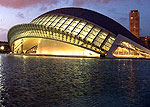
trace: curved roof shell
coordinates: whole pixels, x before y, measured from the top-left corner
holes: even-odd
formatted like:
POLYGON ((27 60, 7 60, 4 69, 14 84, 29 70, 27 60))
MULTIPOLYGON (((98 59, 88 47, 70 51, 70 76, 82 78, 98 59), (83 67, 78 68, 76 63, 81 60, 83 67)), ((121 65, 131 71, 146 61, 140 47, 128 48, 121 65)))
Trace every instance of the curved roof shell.
POLYGON ((38 17, 36 18, 38 18, 44 15, 51 14, 62 14, 76 17, 86 20, 95 24, 111 32, 117 36, 119 34, 120 34, 130 39, 143 46, 147 48, 148 48, 147 46, 136 37, 124 27, 122 25, 108 17, 94 11, 86 9, 80 8, 70 7, 72 8, 63 8, 50 11, 38 17))

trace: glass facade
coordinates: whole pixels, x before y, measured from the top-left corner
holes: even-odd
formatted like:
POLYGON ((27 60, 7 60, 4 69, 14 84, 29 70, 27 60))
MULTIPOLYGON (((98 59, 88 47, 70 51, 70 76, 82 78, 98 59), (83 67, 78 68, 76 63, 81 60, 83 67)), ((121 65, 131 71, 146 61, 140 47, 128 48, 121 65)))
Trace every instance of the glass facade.
POLYGON ((24 38, 17 40, 13 43, 14 49, 14 53, 19 54, 19 53, 34 54, 38 54, 55 55, 63 55, 78 56, 82 56, 95 57, 99 57, 99 54, 89 50, 76 46, 66 43, 54 40, 47 39, 41 38, 24 38))
POLYGON ((114 52, 113 55, 116 57, 128 57, 131 58, 129 57, 136 58, 150 58, 150 55, 142 50, 131 44, 127 42, 124 41, 120 43, 120 46, 119 44, 117 48, 114 52))
POLYGON ((90 50, 99 54, 103 54, 106 55, 112 45, 115 40, 115 36, 114 36, 103 29, 99 28, 98 26, 94 25, 87 21, 72 17, 55 14, 51 14, 53 15, 46 15, 39 17, 31 22, 30 24, 24 24, 16 26, 9 31, 9 35, 11 35, 10 42, 10 44, 13 44, 15 40, 22 38, 32 38, 30 37, 45 38, 55 40, 62 42, 69 43, 73 45, 77 46, 90 50))

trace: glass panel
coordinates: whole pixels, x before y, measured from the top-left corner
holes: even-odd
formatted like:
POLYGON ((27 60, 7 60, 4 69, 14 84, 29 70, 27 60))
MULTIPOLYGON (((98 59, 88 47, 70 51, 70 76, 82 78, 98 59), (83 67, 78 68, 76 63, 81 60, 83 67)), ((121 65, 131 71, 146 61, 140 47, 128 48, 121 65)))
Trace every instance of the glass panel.
POLYGON ((75 28, 72 33, 73 35, 77 35, 81 30, 82 29, 75 28))
POLYGON ((86 25, 80 33, 79 35, 83 40, 85 38, 92 28, 92 25, 86 25))
POLYGON ((80 21, 76 19, 72 22, 71 26, 76 26, 79 22, 80 21))
POLYGON ((71 33, 72 31, 79 22, 79 20, 74 20, 69 26, 66 30, 66 32, 67 32, 71 33))
POLYGON ((67 24, 63 24, 60 29, 63 30, 65 30, 68 25, 67 24))
POLYGON ((90 42, 91 44, 93 40, 93 39, 88 37, 85 39, 90 42))
POLYGON ((104 41, 94 41, 94 45, 98 46, 99 48, 100 46, 103 42, 104 41))
POLYGON ((66 31, 67 32, 71 33, 70 32, 74 29, 74 26, 69 26, 66 31))
POLYGON ((49 15, 49 19, 48 17, 43 24, 43 25, 47 24, 48 20, 49 22, 50 20, 53 16, 52 14, 50 17, 49 15))
POLYGON ((73 18, 68 19, 63 25, 62 25, 60 29, 63 30, 65 30, 69 24, 73 21, 73 18))
POLYGON ((77 44, 78 44, 79 40, 77 39, 76 38, 74 43, 77 44))
POLYGON ((71 40, 71 43, 74 43, 75 39, 73 37, 71 40))
POLYGON ((44 16, 44 17, 40 23, 39 21, 39 25, 43 24, 45 21, 49 16, 44 16))
POLYGON ((114 42, 114 40, 110 39, 113 37, 109 37, 107 41, 106 41, 104 46, 103 47, 104 50, 108 51, 114 42))
POLYGON ((36 18, 33 22, 30 23, 35 23, 36 24, 39 19, 40 21, 40 18, 36 18))
POLYGON ((83 22, 83 21, 78 24, 81 26, 85 26, 86 22, 83 22))
POLYGON ((57 17, 57 15, 54 16, 50 19, 46 25, 47 26, 49 26, 57 17))
POLYGON ((108 32, 106 35, 106 33, 102 31, 103 32, 100 32, 96 39, 97 41, 101 40, 105 40, 106 36, 107 38, 108 32))
POLYGON ((77 35, 82 29, 85 25, 86 23, 87 22, 83 22, 83 21, 79 23, 73 31, 73 33, 72 31, 73 35, 77 35))
POLYGON ((107 47, 105 44, 103 47, 104 50, 108 51, 110 48, 111 47, 107 47))
POLYGON ((83 30, 82 30, 79 35, 80 37, 84 39, 88 33, 89 32, 87 32, 83 30))
POLYGON ((63 17, 61 16, 57 17, 57 18, 50 26, 52 27, 56 25, 57 22, 58 24, 59 20, 63 17))
POLYGON ((73 20, 73 18, 69 18, 65 23, 65 24, 69 25, 73 20))
POLYGON ((38 24, 46 17, 44 16, 39 18, 40 20, 37 21, 37 25, 38 24))
POLYGON ((55 27, 55 28, 59 29, 62 24, 67 20, 67 17, 63 17, 57 24, 55 27))

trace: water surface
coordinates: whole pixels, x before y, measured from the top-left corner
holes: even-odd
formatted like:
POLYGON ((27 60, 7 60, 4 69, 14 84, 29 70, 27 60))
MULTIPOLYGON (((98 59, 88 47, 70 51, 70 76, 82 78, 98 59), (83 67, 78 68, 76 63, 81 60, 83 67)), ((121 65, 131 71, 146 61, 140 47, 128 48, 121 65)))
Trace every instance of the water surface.
POLYGON ((150 106, 150 60, 143 60, 121 59, 108 59, 74 58, 63 58, 35 56, 27 57, 22 56, 0 55, 0 105, 7 107, 60 107, 64 106, 71 107, 146 107, 150 106))

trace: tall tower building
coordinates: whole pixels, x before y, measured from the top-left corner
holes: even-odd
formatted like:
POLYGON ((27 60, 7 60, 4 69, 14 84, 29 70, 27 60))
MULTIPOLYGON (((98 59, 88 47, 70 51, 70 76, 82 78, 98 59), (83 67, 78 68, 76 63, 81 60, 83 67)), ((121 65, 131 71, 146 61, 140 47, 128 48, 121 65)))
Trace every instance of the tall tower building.
POLYGON ((133 34, 138 38, 140 37, 140 16, 138 10, 131 10, 131 12, 129 14, 129 31, 133 34))

